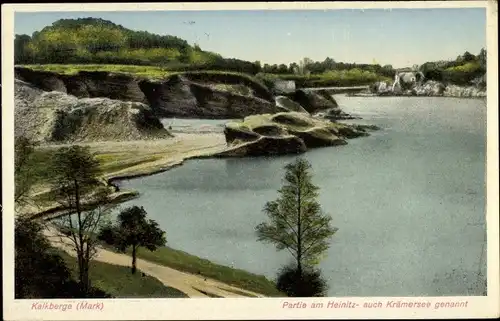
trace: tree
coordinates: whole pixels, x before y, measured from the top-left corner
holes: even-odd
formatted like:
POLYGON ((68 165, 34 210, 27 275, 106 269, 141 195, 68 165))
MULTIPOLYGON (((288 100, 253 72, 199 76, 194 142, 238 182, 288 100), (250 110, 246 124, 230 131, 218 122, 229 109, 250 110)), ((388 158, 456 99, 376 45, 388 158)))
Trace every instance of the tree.
POLYGON ((33 173, 33 170, 30 165, 30 162, 33 156, 35 149, 35 143, 29 139, 23 136, 19 136, 15 138, 15 203, 18 205, 24 204, 28 193, 35 181, 35 177, 33 173))
POLYGON ((487 65, 486 61, 487 55, 486 50, 483 48, 482 48, 478 56, 478 60, 481 68, 484 70, 486 70, 486 65, 487 65))
POLYGON ((159 247, 164 246, 166 242, 165 232, 160 229, 157 222, 145 219, 147 214, 143 207, 133 206, 123 210, 118 217, 118 222, 116 226, 109 225, 101 229, 99 239, 109 244, 114 246, 121 251, 125 252, 127 248, 131 247, 132 253, 132 263, 131 271, 134 275, 137 269, 136 262, 137 254, 139 247, 144 247, 151 251, 155 251, 159 247))
POLYGON ((31 38, 30 36, 24 34, 22 35, 17 35, 15 36, 14 45, 14 63, 18 64, 30 62, 32 58, 32 54, 28 45, 30 44, 31 38))
POLYGON ((328 248, 328 240, 338 230, 330 226, 332 218, 323 214, 317 199, 318 195, 318 187, 313 184, 310 171, 311 167, 310 162, 298 157, 296 161, 285 166, 285 183, 279 191, 279 199, 265 203, 264 211, 270 220, 255 226, 259 241, 274 243, 278 250, 288 249, 295 261, 297 277, 302 279, 304 269, 317 264, 319 258, 328 248))
POLYGON ((308 75, 310 74, 309 67, 312 63, 313 65, 313 60, 309 58, 306 57, 299 61, 298 68, 298 74, 303 75, 308 75))
POLYGON ((61 257, 55 254, 49 252, 51 248, 49 243, 44 237, 42 233, 42 226, 33 221, 22 219, 16 219, 15 225, 15 298, 55 298, 61 295, 61 289, 65 283, 70 281, 70 274, 61 257))
POLYGON ((71 274, 60 254, 52 247, 42 232, 44 226, 33 220, 18 218, 15 223, 15 299, 22 299, 49 298, 79 298, 83 297, 104 298, 110 297, 110 295, 97 288, 93 288, 87 293, 82 293, 77 282, 71 278, 71 274))
POLYGON ((476 60, 476 56, 467 51, 462 55, 461 59, 465 62, 475 61, 476 60))
POLYGON ((296 266, 288 265, 279 272, 277 280, 277 289, 291 297, 318 297, 326 295, 327 287, 326 281, 321 277, 321 273, 318 269, 308 268, 303 271, 301 277, 297 278, 298 271, 296 266))
POLYGON ((294 63, 290 63, 288 69, 289 73, 297 74, 299 70, 299 67, 297 63, 293 62, 294 63))
POLYGON ((280 64, 279 66, 278 64, 278 68, 277 72, 280 74, 286 74, 288 71, 288 66, 284 64, 280 64))
POLYGON ((65 215, 53 221, 60 234, 61 240, 77 253, 79 280, 82 293, 87 293, 90 288, 89 269, 91 260, 96 253, 97 239, 97 233, 104 222, 104 216, 111 208, 109 201, 110 189, 100 183, 98 177, 100 173, 98 161, 94 159, 88 148, 75 145, 69 147, 63 147, 54 154, 51 169, 53 173, 52 181, 53 199, 64 207, 71 215, 65 215))
POLYGON ((253 63, 255 67, 256 73, 258 73, 262 71, 262 65, 260 61, 256 61, 253 63))

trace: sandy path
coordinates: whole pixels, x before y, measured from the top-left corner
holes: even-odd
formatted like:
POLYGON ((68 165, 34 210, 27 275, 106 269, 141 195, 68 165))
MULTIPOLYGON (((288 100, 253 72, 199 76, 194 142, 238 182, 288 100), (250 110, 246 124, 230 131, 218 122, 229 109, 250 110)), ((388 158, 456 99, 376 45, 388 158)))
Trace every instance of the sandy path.
MULTIPOLYGON (((138 258, 137 261, 137 268, 148 275, 156 278, 165 285, 177 289, 190 297, 210 297, 203 292, 220 297, 266 297, 260 294, 232 286, 226 284, 215 280, 192 274, 183 272, 138 258), (231 290, 248 294, 248 296, 231 292, 231 290)), ((106 263, 117 265, 131 267, 131 257, 126 255, 99 248, 95 260, 106 263)), ((68 239, 59 237, 53 226, 48 226, 44 233, 54 246, 64 250, 72 256, 76 256, 75 251, 71 247, 68 239)))

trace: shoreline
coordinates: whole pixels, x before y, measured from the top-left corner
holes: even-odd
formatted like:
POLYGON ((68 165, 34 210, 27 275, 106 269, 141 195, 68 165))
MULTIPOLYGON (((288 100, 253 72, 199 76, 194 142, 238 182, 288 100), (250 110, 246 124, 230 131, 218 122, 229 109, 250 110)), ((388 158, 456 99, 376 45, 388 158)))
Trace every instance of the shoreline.
POLYGON ((396 97, 401 98, 399 97, 408 98, 441 98, 462 99, 485 99, 488 97, 486 96, 454 96, 432 95, 399 95, 393 94, 389 95, 371 94, 348 94, 345 96, 349 97, 364 98, 389 98, 396 97))
MULTIPOLYGON (((106 185, 115 189, 110 195, 111 204, 119 204, 139 197, 141 192, 133 190, 121 190, 119 186, 120 181, 159 174, 183 165, 186 160, 205 158, 211 158, 226 148, 224 134, 204 133, 182 133, 171 139, 134 141, 98 142, 80 144, 89 146, 92 151, 98 155, 104 155, 124 152, 124 150, 143 149, 152 155, 163 155, 157 160, 138 164, 123 168, 119 170, 103 174, 101 178, 106 185), (178 150, 163 150, 170 147, 178 150), (111 146, 105 147, 109 142, 111 146)), ((19 216, 25 216, 31 219, 49 220, 72 213, 66 209, 63 209, 61 205, 52 204, 45 206, 28 206, 19 210, 19 216)), ((44 145, 41 149, 54 149, 67 144, 59 145, 44 145)), ((45 188, 33 195, 36 196, 50 192, 50 188, 45 188)), ((90 209, 100 204, 88 203, 84 206, 90 209)), ((137 154, 131 153, 124 159, 131 159, 137 154)))
MULTIPOLYGON (((82 142, 40 145, 41 149, 48 150, 77 144, 90 147, 91 151, 98 155, 127 154, 125 160, 132 159, 142 152, 148 155, 160 155, 159 159, 123 167, 119 170, 105 173, 101 177, 105 184, 114 189, 111 195, 111 203, 122 203, 140 197, 140 192, 133 190, 121 190, 119 182, 159 174, 181 166, 187 161, 195 159, 212 159, 225 158, 221 153, 229 149, 222 132, 179 131, 175 136, 167 139, 160 139, 125 141, 110 141, 82 142), (169 150, 173 147, 179 150, 169 150)), ((21 215, 28 214, 29 219, 51 219, 69 214, 71 214, 58 205, 49 206, 31 213, 22 213, 21 215)), ((432 96, 398 95, 356 94, 342 94, 348 97, 373 98, 401 97, 410 98, 432 97, 462 99, 486 99, 486 97, 470 97, 444 96, 440 95, 432 96)), ((51 191, 46 187, 33 195, 43 194, 51 191)), ((99 204, 85 204, 91 208, 99 204)))

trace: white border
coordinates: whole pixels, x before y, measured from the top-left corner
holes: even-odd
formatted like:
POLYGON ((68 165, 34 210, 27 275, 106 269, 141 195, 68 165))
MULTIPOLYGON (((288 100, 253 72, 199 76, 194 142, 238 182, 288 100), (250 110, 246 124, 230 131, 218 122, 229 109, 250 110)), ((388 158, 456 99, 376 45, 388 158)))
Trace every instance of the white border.
POLYGON ((2 165, 3 243, 4 319, 9 320, 113 320, 208 319, 212 320, 235 319, 289 319, 388 318, 479 318, 499 316, 499 249, 498 124, 498 82, 497 65, 498 53, 497 30, 497 1, 447 1, 433 2, 429 1, 399 2, 293 2, 221 3, 179 3, 171 4, 151 3, 128 3, 110 4, 86 3, 70 4, 66 3, 48 4, 4 4, 2 10, 2 144, 3 151, 2 165), (105 304, 103 310, 82 312, 76 310, 76 304, 81 300, 14 300, 13 242, 14 208, 13 146, 14 118, 13 108, 14 104, 13 91, 14 79, 13 66, 14 12, 55 11, 117 11, 184 10, 248 10, 279 9, 283 10, 302 9, 437 8, 459 8, 487 7, 487 78, 488 86, 487 135, 487 239, 488 297, 482 297, 362 298, 357 298, 253 299, 118 299, 96 300, 105 304), (387 301, 418 300, 431 302, 432 307, 428 309, 403 309, 391 308, 369 309, 318 309, 282 308, 283 302, 322 302, 326 305, 330 301, 351 301, 360 304, 380 301, 385 305, 387 301), (65 311, 31 310, 32 302, 73 303, 73 309, 65 311), (445 301, 468 301, 467 308, 433 309, 435 303, 445 301))

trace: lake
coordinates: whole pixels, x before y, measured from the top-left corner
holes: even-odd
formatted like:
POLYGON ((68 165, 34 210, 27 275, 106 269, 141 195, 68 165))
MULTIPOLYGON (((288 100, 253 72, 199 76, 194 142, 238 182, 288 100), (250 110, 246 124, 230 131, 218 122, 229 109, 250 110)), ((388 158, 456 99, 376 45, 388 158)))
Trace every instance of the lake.
MULTIPOLYGON (((378 125, 383 129, 367 137, 349 140, 349 145, 310 150, 304 155, 312 164, 315 184, 320 187, 320 202, 324 211, 333 217, 333 225, 339 229, 331 241, 331 246, 319 266, 329 285, 328 296, 408 296, 481 295, 485 284, 479 281, 478 273, 485 273, 485 187, 486 101, 475 99, 396 97, 372 98, 340 96, 335 97, 343 110, 364 118, 353 122, 378 125)), ((144 206, 151 218, 158 221, 166 232, 169 246, 216 262, 274 278, 279 268, 291 259, 286 251, 277 252, 273 245, 256 242, 254 227, 265 219, 262 209, 265 203, 277 197, 277 190, 281 185, 284 165, 296 156, 269 158, 191 160, 177 168, 161 174, 121 182, 122 187, 138 190, 142 197, 123 204, 144 206)))

